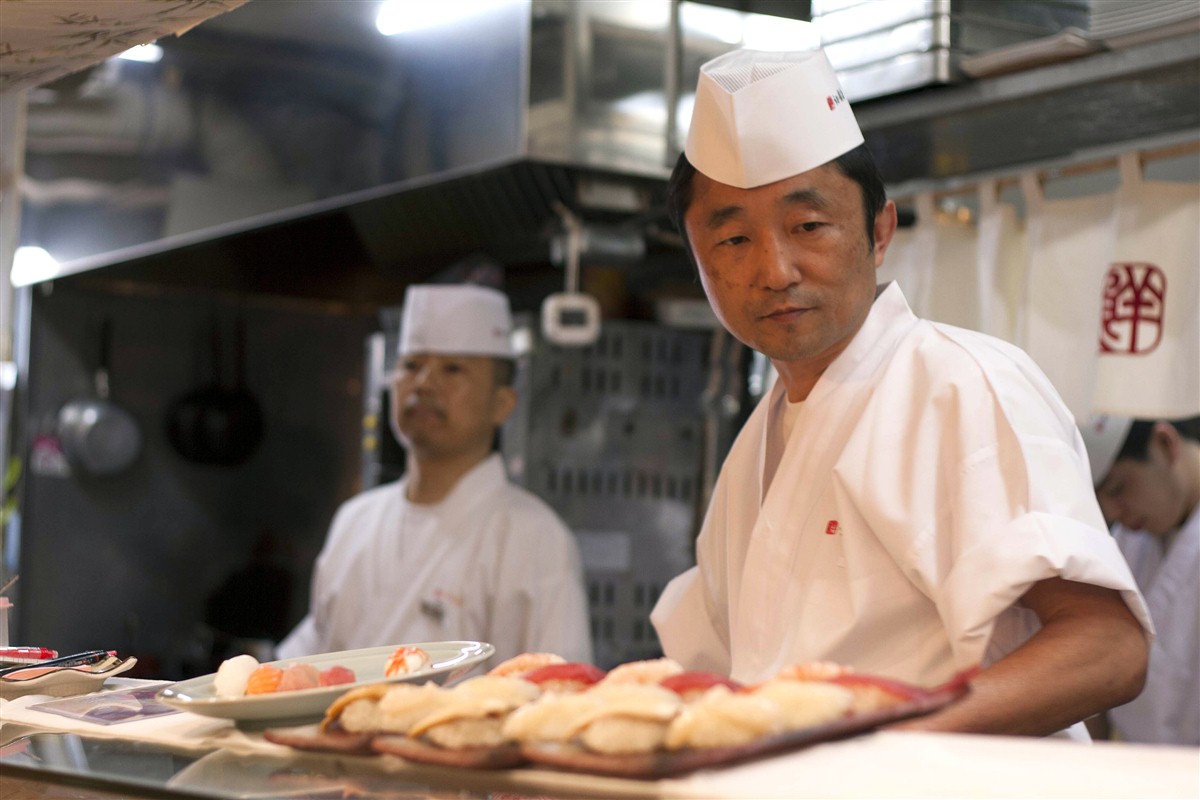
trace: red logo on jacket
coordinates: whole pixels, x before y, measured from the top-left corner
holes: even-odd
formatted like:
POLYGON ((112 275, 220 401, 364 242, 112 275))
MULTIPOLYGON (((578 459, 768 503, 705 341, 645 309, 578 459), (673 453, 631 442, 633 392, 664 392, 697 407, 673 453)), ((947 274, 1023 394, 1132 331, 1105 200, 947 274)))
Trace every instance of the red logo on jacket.
POLYGON ((825 530, 825 535, 837 535, 840 531, 838 520, 831 520, 827 522, 825 530))
POLYGON ((1161 341, 1164 330, 1165 295, 1167 282, 1165 273, 1152 263, 1113 263, 1105 277, 1102 304, 1102 315, 1099 345, 1102 353, 1146 354, 1154 350, 1161 341))

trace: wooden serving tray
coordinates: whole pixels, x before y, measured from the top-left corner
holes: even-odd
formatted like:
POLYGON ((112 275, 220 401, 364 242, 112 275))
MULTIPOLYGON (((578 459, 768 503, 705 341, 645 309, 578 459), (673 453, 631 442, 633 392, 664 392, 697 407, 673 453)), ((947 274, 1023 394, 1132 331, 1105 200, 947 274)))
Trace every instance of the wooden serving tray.
POLYGON ((932 713, 959 699, 969 692, 968 676, 964 675, 937 689, 917 692, 914 697, 899 704, 875 711, 844 717, 825 724, 762 738, 740 746, 669 751, 632 755, 606 755, 591 752, 577 745, 566 743, 529 743, 521 745, 521 752, 530 761, 540 766, 611 777, 651 780, 677 776, 703 769, 727 766, 796 750, 816 744, 846 738, 868 732, 884 725, 932 713))
POLYGON ((310 751, 367 754, 389 754, 417 764, 478 770, 506 769, 530 764, 578 773, 625 779, 652 780, 683 775, 694 771, 737 764, 865 733, 887 724, 930 714, 964 697, 969 691, 969 681, 978 671, 970 669, 938 688, 927 690, 896 683, 865 678, 866 682, 885 683, 906 697, 903 701, 879 710, 843 717, 828 723, 763 738, 741 746, 679 750, 630 755, 605 755, 591 752, 577 745, 566 743, 506 744, 498 747, 447 750, 410 737, 391 734, 350 734, 334 726, 323 732, 315 726, 287 729, 269 729, 263 733, 268 741, 310 751))

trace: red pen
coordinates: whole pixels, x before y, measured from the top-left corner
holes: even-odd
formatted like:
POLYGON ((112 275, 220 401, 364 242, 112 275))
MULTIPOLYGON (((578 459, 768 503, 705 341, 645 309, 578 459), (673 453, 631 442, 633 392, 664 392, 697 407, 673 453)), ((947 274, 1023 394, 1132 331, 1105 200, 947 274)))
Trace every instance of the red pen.
POLYGON ((0 647, 0 661, 15 662, 35 662, 58 657, 58 651, 42 647, 0 647))

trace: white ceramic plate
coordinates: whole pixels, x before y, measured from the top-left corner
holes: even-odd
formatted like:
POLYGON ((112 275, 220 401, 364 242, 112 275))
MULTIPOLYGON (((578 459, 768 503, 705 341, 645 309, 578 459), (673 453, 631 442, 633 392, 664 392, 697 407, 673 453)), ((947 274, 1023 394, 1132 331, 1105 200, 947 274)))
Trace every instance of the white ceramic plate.
POLYGON ((424 649, 431 656, 431 665, 425 669, 393 678, 384 677, 384 669, 388 658, 399 645, 336 652, 267 662, 282 668, 297 663, 308 663, 320 670, 341 666, 353 670, 357 679, 355 683, 233 698, 217 696, 214 689, 215 673, 172 684, 162 689, 157 696, 161 702, 192 713, 244 722, 269 722, 279 724, 320 719, 333 700, 352 688, 378 682, 419 683, 430 681, 441 684, 452 682, 492 655, 495 649, 491 644, 471 641, 449 641, 404 645, 424 649))
MULTIPOLYGON (((0 678, 0 698, 8 700, 27 695, 44 695, 56 697, 64 697, 77 695, 99 690, 106 680, 132 668, 137 662, 136 657, 128 657, 103 666, 93 665, 89 667, 63 668, 56 668, 37 677, 24 679, 20 678, 20 673, 0 678)), ((29 670, 47 669, 31 665, 29 670)))

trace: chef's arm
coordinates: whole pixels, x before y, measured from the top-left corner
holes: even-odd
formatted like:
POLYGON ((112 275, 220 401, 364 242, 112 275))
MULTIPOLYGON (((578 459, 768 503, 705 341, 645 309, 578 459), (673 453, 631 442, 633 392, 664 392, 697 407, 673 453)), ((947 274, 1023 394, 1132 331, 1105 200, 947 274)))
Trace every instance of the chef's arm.
POLYGON ((1038 615, 1043 627, 1023 645, 982 672, 971 682, 972 692, 961 701, 936 714, 893 726, 897 729, 1011 734, 1048 735, 1107 709, 1130 701, 1141 691, 1145 678, 1149 647, 1144 632, 1117 591, 1053 577, 1036 583, 1018 601, 1038 615))

